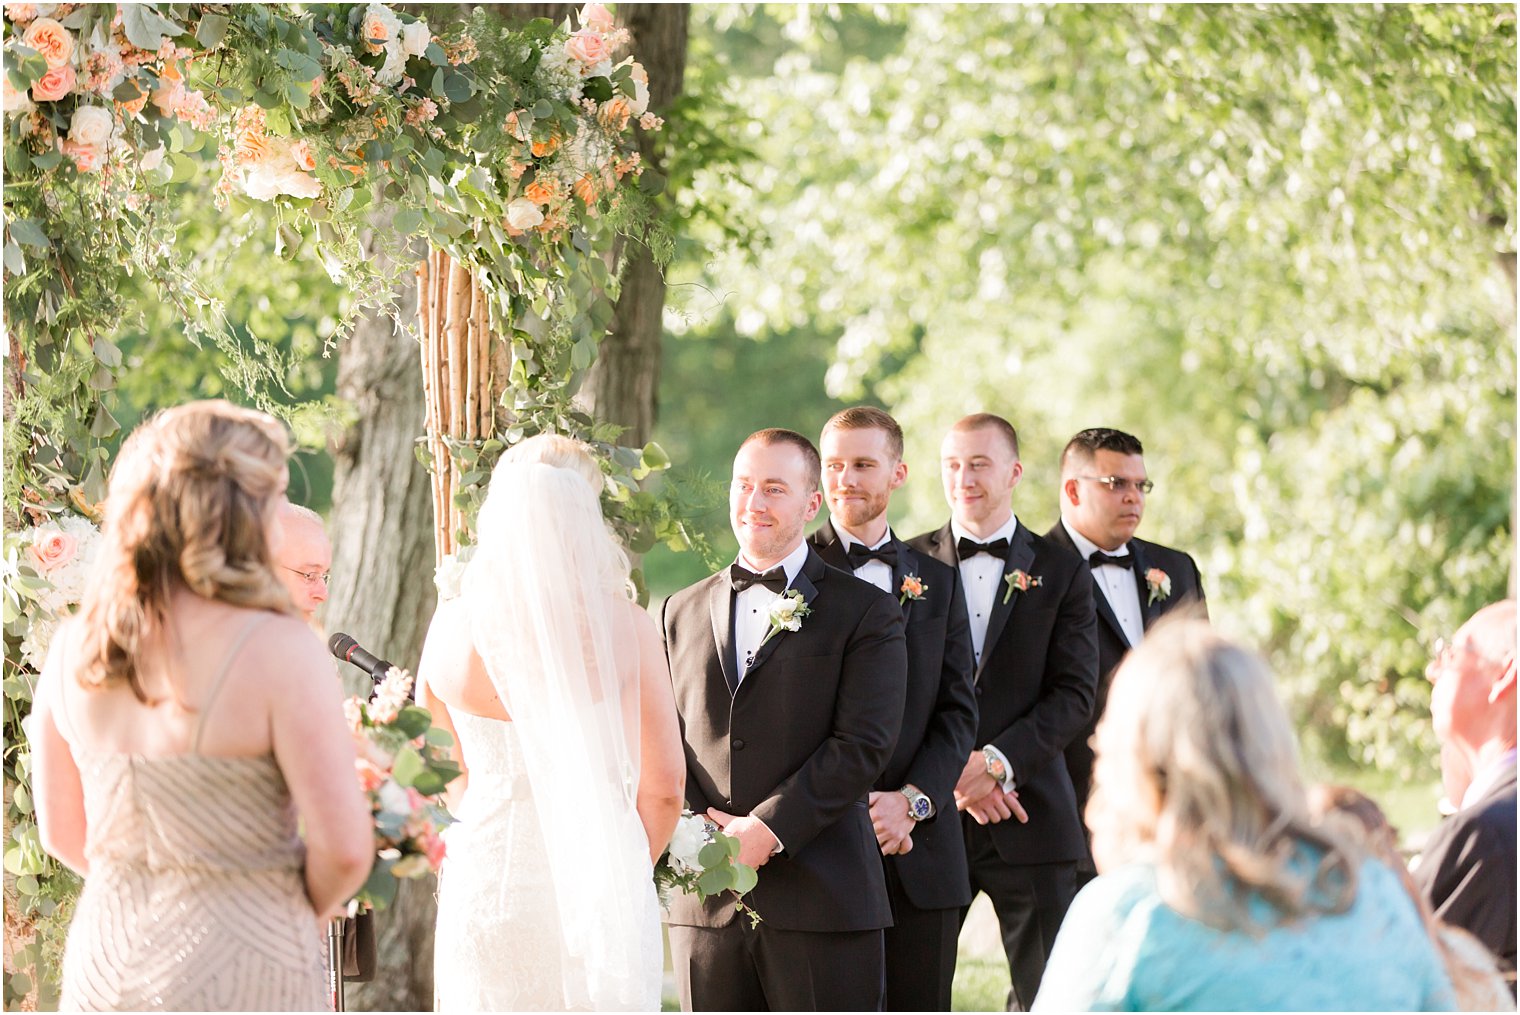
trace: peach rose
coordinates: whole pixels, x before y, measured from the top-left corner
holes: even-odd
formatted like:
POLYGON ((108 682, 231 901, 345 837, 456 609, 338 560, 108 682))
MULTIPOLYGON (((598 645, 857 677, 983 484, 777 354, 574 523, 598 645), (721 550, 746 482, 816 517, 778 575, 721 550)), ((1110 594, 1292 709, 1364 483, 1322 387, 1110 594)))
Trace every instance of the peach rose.
POLYGON ((98 171, 104 165, 106 152, 103 146, 87 145, 69 139, 65 139, 60 146, 61 150, 73 160, 78 171, 84 173, 98 171))
POLYGON ((531 148, 532 155, 535 157, 543 157, 552 153, 557 150, 560 144, 558 136, 551 135, 548 140, 540 142, 536 141, 532 143, 531 148))
POLYGON ((75 49, 73 36, 58 22, 50 18, 38 18, 29 26, 22 39, 23 44, 35 50, 45 58, 50 69, 56 69, 69 63, 75 49))
POLYGON ((385 771, 369 759, 361 757, 356 759, 355 766, 362 790, 367 793, 377 790, 385 782, 388 777, 385 771))
POLYGON ((73 67, 67 64, 51 69, 32 86, 32 98, 37 101, 56 101, 65 97, 73 91, 76 83, 76 76, 73 67))
POLYGON ((398 19, 389 11, 372 4, 361 22, 360 38, 373 45, 382 45, 391 39, 393 28, 399 24, 398 19))
POLYGON ((557 192, 552 183, 541 179, 537 179, 524 190, 524 197, 538 205, 548 205, 556 196, 557 192))
POLYGON ((565 44, 566 54, 588 66, 596 65, 609 57, 607 44, 600 34, 591 30, 583 29, 572 34, 565 44))
POLYGON ((65 565, 74 559, 78 551, 78 542, 75 537, 61 529, 40 529, 27 549, 34 565, 39 571, 48 572, 65 565))
POLYGON ((316 161, 308 141, 302 140, 293 143, 291 147, 291 157, 298 168, 308 172, 314 171, 316 167, 316 161))
POLYGON ((603 4, 594 2, 588 2, 582 7, 578 16, 579 22, 583 28, 589 28, 603 33, 611 31, 615 26, 614 18, 603 4))
POLYGON ((240 165, 258 163, 268 158, 272 151, 271 139, 259 129, 245 129, 237 134, 234 140, 234 159, 240 165))

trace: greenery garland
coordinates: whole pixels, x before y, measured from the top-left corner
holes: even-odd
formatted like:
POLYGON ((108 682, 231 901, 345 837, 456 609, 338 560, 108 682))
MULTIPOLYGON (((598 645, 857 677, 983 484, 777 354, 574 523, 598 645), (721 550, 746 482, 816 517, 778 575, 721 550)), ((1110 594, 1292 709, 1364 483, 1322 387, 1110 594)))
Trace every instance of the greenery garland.
MULTIPOLYGON (((5 734, 7 933, 34 928, 35 938, 14 954, 4 982, 7 1007, 33 991, 43 1007, 53 1000, 61 942, 78 881, 41 850, 33 817, 25 718, 49 632, 79 597, 73 582, 103 500, 122 354, 110 337, 132 312, 122 295, 135 275, 175 309, 190 342, 216 344, 231 354, 256 402, 275 412, 279 373, 239 343, 218 294, 194 269, 194 254, 176 244, 175 202, 212 197, 230 220, 264 204, 272 211, 281 255, 316 257, 351 298, 340 339, 366 310, 390 312, 411 237, 421 237, 471 267, 492 297, 492 331, 513 349, 512 375, 502 403, 513 415, 506 443, 547 429, 596 441, 607 455, 614 491, 607 512, 639 552, 658 540, 691 545, 681 508, 640 488, 643 478, 669 464, 658 448, 613 448, 618 429, 577 412, 570 403, 611 319, 618 277, 606 254, 619 234, 643 242, 664 262, 672 244, 651 203, 664 181, 640 162, 632 131, 662 126, 648 108, 648 78, 637 61, 613 58, 628 40, 602 5, 589 3, 573 24, 507 25, 485 11, 463 24, 438 25, 380 4, 4 4, 4 277, 8 328, 5 453, 5 734), (378 202, 393 213, 376 259, 361 244, 378 202), (59 542, 71 539, 74 555, 59 556, 59 542)), ((451 448, 470 459, 474 481, 461 495, 474 505, 501 440, 481 448, 451 448)))

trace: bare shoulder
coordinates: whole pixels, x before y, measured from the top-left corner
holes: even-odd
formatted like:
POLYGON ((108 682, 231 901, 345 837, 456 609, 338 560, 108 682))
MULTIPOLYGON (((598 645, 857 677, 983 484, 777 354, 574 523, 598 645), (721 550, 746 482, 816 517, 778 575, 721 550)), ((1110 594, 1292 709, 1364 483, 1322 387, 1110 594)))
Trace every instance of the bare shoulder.
POLYGON ((466 688, 477 668, 478 655, 474 648, 469 609, 463 597, 439 601, 427 633, 418 670, 418 678, 443 700, 459 701, 466 696, 466 688))
POLYGON ((261 614, 263 618, 252 631, 245 644, 243 660, 259 670, 261 682, 279 685, 287 683, 305 685, 316 675, 324 675, 332 671, 335 665, 328 651, 315 631, 299 618, 267 611, 238 610, 250 619, 261 614))

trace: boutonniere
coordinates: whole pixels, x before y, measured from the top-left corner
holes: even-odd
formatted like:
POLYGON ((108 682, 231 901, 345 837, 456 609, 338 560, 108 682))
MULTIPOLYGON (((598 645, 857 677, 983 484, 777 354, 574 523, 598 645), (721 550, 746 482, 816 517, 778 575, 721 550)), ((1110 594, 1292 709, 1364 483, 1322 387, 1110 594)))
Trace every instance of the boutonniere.
POLYGON ((1172 591, 1170 578, 1166 573, 1158 568, 1150 568, 1144 573, 1149 592, 1148 605, 1152 605, 1169 597, 1172 591))
POLYGON ((779 595, 768 609, 769 630, 761 643, 761 647, 782 630, 794 632, 799 631, 803 619, 811 613, 810 607, 799 590, 789 588, 779 595))
POLYGON ((927 587, 917 575, 909 574, 904 577, 900 587, 899 604, 904 604, 910 600, 918 601, 922 599, 927 587))
POLYGON ((1002 602, 1006 605, 1010 600, 1012 595, 1015 590, 1022 592, 1043 584, 1043 578, 1039 576, 1034 576, 1016 568, 1003 578, 1007 586, 1002 602))

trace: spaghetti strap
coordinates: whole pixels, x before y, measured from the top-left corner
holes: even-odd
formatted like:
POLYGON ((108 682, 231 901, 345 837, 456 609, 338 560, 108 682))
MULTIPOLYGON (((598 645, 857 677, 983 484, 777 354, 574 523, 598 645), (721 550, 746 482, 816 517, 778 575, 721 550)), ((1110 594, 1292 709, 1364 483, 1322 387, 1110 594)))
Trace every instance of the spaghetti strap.
POLYGON ((198 754, 206 719, 222 687, 234 661, 248 638, 256 628, 270 617, 266 614, 260 614, 249 621, 238 634, 225 658, 206 698, 201 707, 191 751, 192 754, 198 754))

